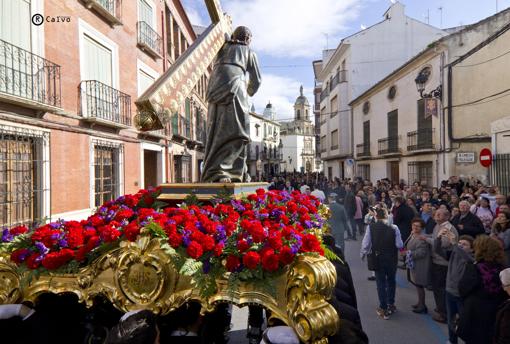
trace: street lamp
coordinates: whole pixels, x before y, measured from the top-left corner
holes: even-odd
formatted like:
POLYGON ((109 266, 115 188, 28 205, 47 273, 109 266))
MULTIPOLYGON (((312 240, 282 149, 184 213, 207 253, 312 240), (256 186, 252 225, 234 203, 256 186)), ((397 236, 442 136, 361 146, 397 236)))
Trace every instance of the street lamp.
POLYGON ((425 87, 430 75, 430 68, 426 67, 426 68, 422 69, 418 75, 415 79, 416 86, 421 98, 433 98, 442 99, 442 85, 440 85, 429 93, 424 93, 425 87))

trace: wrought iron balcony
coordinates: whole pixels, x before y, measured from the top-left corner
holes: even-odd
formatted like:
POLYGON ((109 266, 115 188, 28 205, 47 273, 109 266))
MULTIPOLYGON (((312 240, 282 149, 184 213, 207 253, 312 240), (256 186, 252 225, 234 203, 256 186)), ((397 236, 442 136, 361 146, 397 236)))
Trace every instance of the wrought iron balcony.
POLYGON ((400 137, 398 136, 391 136, 389 137, 384 138, 378 140, 378 153, 379 155, 392 154, 401 153, 399 145, 400 137))
POLYGON ((86 7, 90 9, 93 9, 111 24, 114 25, 118 25, 122 24, 121 19, 122 0, 82 0, 86 7))
POLYGON ((320 101, 322 102, 325 98, 329 96, 329 91, 327 88, 323 90, 320 95, 320 101))
POLYGON ((162 42, 163 42, 161 37, 150 25, 143 21, 139 21, 137 24, 137 30, 138 42, 137 42, 141 49, 145 51, 149 54, 155 57, 161 57, 162 51, 162 42))
POLYGON ((107 125, 122 126, 131 126, 131 100, 130 96, 101 82, 94 80, 85 80, 80 83, 80 95, 81 113, 84 118, 90 121, 96 121, 107 125))
POLYGON ((338 71, 332 79, 330 85, 330 91, 332 91, 339 83, 346 82, 346 75, 347 75, 345 70, 340 70, 342 71, 338 71))
POLYGON ((408 132, 407 137, 408 141, 407 150, 410 151, 429 150, 433 150, 437 147, 435 147, 434 128, 430 129, 424 129, 412 132, 408 132))
POLYGON ((356 147, 356 155, 359 157, 367 157, 371 156, 370 149, 370 145, 368 144, 363 143, 361 144, 357 144, 356 147))
POLYGON ((28 51, 18 47, 0 39, 0 97, 9 102, 15 103, 34 108, 45 108, 46 106, 57 107, 61 107, 61 81, 60 66, 28 51))

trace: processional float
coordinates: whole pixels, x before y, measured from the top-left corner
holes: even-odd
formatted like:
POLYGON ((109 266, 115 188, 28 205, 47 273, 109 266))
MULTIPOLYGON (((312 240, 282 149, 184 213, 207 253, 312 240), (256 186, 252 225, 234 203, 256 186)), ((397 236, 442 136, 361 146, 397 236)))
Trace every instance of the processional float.
MULTIPOLYGON (((294 328, 303 343, 323 344, 328 342, 327 337, 336 333, 340 323, 337 311, 326 301, 331 297, 337 276, 333 265, 326 257, 307 255, 301 256, 278 276, 272 277, 271 285, 276 287, 271 291, 257 283, 242 282, 234 287, 229 282, 228 273, 216 280, 217 289, 213 295, 203 296, 196 287, 192 277, 179 273, 175 268, 166 247, 162 247, 161 241, 143 232, 133 241, 122 241, 117 247, 105 252, 88 265, 72 273, 57 273, 49 272, 27 281, 25 274, 10 258, 8 254, 0 254, 0 304, 34 301, 43 293, 73 293, 88 306, 92 306, 95 297, 102 294, 117 308, 125 312, 142 308, 150 309, 158 314, 167 314, 190 300, 199 301, 205 311, 212 311, 219 303, 226 302, 241 306, 254 304, 262 306, 271 311, 270 323, 277 319, 294 328)), ((232 32, 231 18, 222 11, 218 0, 205 0, 212 23, 157 81, 143 93, 136 102, 139 111, 134 121, 140 130, 147 131, 161 129, 167 124, 172 114, 178 110, 213 60, 232 32)), ((186 192, 196 194, 199 199, 206 200, 212 197, 211 184, 202 185, 198 184, 162 185, 161 200, 176 200, 186 192)), ((259 185, 254 183, 224 184, 216 183, 215 189, 222 189, 235 196, 241 193, 252 193, 259 185)))

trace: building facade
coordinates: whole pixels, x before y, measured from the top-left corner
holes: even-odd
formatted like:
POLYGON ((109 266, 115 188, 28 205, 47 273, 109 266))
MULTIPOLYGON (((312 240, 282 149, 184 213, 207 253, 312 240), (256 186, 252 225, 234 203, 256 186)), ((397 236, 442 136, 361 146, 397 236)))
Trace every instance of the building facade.
POLYGON ((51 218, 79 219, 88 216, 94 208, 115 197, 164 182, 195 181, 199 178, 199 166, 204 143, 206 107, 204 99, 208 76, 204 76, 165 130, 143 133, 134 128, 135 100, 185 52, 197 37, 180 1, 135 0, 131 1, 107 0, 46 1, 42 0, 0 0, 0 173, 2 180, 0 195, 0 222, 6 226, 51 218))
POLYGON ((311 111, 309 101, 303 94, 303 88, 301 85, 300 94, 297 98, 294 105, 294 120, 289 122, 283 122, 281 125, 282 149, 282 153, 281 170, 288 172, 298 172, 305 173, 320 171, 320 165, 316 164, 315 141, 315 126, 311 119, 311 111))
MULTIPOLYGON (((430 186, 434 186, 454 175, 489 182, 489 170, 479 163, 479 153, 484 148, 491 148, 491 133, 494 139, 492 145, 495 153, 504 146, 502 135, 497 135, 497 131, 504 132, 502 124, 510 106, 509 100, 504 95, 509 91, 504 81, 510 76, 507 68, 510 58, 506 54, 510 36, 510 8, 474 24, 459 29, 433 43, 426 49, 408 61, 350 103, 353 109, 355 139, 356 176, 373 180, 387 178, 395 182, 402 180, 408 183, 418 182, 430 186)), ((508 180, 499 178, 509 173, 496 166, 493 172, 493 180, 507 188, 508 180)))
POLYGON ((249 173, 252 179, 257 181, 266 180, 272 176, 280 173, 281 150, 282 146, 280 135, 280 124, 275 121, 276 113, 270 101, 264 110, 263 115, 257 114, 252 106, 249 118, 249 126, 250 142, 248 147, 247 162, 249 173))
POLYGON ((343 178, 353 178, 355 171, 352 161, 354 155, 352 114, 349 103, 392 71, 422 50, 431 42, 445 35, 444 31, 409 17, 405 15, 404 5, 396 1, 384 14, 384 19, 380 22, 351 36, 344 38, 335 50, 324 50, 322 60, 313 62, 316 82, 322 89, 315 106, 320 109, 320 145, 324 172, 328 178, 338 177, 343 178))

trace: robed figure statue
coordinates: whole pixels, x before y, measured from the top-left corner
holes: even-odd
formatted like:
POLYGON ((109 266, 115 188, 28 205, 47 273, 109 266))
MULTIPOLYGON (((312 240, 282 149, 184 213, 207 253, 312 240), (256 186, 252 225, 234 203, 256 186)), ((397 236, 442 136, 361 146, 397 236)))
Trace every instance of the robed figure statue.
POLYGON ((235 29, 230 40, 225 43, 217 55, 209 82, 206 97, 208 104, 207 135, 203 168, 201 180, 205 182, 249 182, 250 178, 246 163, 249 138, 249 96, 253 96, 257 91, 261 82, 261 78, 255 53, 250 50, 249 45, 251 41, 251 31, 246 27, 240 26, 235 29))

